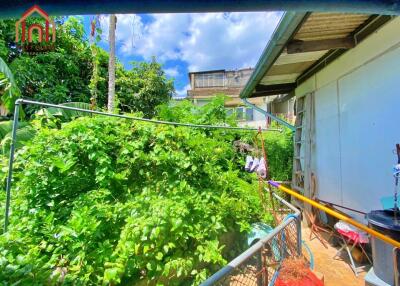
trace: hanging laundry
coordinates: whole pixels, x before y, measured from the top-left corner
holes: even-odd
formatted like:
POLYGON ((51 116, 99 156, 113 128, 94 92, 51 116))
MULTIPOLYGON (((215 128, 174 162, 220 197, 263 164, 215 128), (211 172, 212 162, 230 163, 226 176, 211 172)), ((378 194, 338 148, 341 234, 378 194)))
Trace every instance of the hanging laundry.
POLYGON ((260 162, 258 158, 254 158, 252 165, 249 171, 251 172, 255 172, 256 171, 258 167, 260 162))
POLYGON ((264 158, 262 157, 259 161, 259 165, 256 172, 257 172, 258 175, 264 179, 266 178, 267 174, 266 167, 266 163, 264 158))
POLYGON ((249 172, 252 166, 253 162, 253 157, 248 155, 246 158, 245 169, 248 173, 249 172))

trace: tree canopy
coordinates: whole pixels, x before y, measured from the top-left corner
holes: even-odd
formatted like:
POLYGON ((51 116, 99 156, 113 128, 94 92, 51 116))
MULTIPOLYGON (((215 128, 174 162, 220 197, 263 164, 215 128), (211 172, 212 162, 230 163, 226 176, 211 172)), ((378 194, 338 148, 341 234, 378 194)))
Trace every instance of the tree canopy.
MULTIPOLYGON (((95 43, 91 45, 80 18, 70 17, 67 18, 56 18, 57 28, 57 37, 54 51, 33 55, 25 54, 15 43, 15 20, 6 20, 0 21, 0 56, 9 67, 14 75, 15 81, 21 92, 22 97, 40 101, 55 103, 74 102, 90 102, 93 94, 96 94, 96 103, 98 108, 104 108, 107 104, 108 58, 109 54, 95 43)), ((117 63, 116 72, 116 96, 120 111, 130 111, 141 112, 147 117, 155 116, 155 108, 158 104, 167 102, 174 91, 173 82, 165 77, 162 66, 154 60, 149 63, 132 63, 132 70, 127 70, 121 63, 117 63)), ((0 88, 0 95, 4 104, 4 89, 0 88)), ((27 110, 28 115, 33 112, 32 107, 27 110)))

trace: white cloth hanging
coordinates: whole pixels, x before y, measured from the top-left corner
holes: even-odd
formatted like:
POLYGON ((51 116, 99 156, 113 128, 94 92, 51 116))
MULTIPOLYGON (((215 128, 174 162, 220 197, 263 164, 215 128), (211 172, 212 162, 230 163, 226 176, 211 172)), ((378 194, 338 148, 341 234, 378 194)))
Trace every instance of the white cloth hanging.
POLYGON ((246 158, 245 169, 246 171, 250 171, 251 168, 253 163, 253 157, 248 155, 246 158))
POLYGON ((260 163, 258 158, 254 158, 253 163, 250 169, 250 172, 255 172, 257 169, 259 165, 259 163, 260 163))
POLYGON ((266 167, 266 163, 264 157, 262 157, 259 161, 259 165, 256 172, 257 172, 258 175, 264 179, 266 178, 267 174, 266 167))

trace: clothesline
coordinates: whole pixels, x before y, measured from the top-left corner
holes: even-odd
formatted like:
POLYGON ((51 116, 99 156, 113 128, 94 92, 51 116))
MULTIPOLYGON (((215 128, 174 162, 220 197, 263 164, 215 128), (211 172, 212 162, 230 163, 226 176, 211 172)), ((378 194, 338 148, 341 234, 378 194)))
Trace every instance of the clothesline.
POLYGON ((12 129, 12 134, 8 167, 8 174, 6 182, 6 200, 5 209, 4 232, 7 232, 9 220, 9 214, 11 198, 11 185, 13 173, 13 168, 15 145, 17 140, 16 133, 18 126, 20 105, 24 104, 28 104, 46 107, 50 107, 87 113, 120 118, 151 123, 156 124, 160 124, 176 126, 182 126, 192 128, 215 129, 233 130, 242 131, 271 131, 282 132, 282 129, 266 129, 246 127, 238 127, 226 126, 210 125, 186 123, 174 122, 150 119, 143 118, 119 114, 110 113, 67 106, 48 103, 22 99, 18 99, 15 103, 14 119, 12 129))
MULTIPOLYGON (((79 108, 61 105, 47 103, 28 100, 23 99, 19 99, 15 104, 31 104, 46 107, 51 107, 82 112, 113 117, 128 119, 138 121, 147 122, 155 124, 160 124, 176 126, 182 126, 192 128, 215 129, 221 129, 243 131, 259 131, 259 128, 245 127, 239 127, 227 126, 215 125, 197 124, 176 122, 166 121, 137 117, 126 115, 110 113, 98 111, 79 108)), ((274 128, 262 129, 262 131, 267 131, 282 132, 282 129, 274 128)))

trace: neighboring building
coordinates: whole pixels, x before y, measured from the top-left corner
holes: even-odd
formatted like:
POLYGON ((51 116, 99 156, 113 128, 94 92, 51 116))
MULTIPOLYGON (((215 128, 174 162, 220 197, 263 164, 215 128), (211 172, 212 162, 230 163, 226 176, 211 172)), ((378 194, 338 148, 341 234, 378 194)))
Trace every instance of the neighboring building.
MULTIPOLYGON (((392 168, 397 158, 393 152, 396 143, 400 143, 399 110, 400 103, 399 86, 400 64, 400 18, 391 16, 323 13, 303 13, 287 12, 272 37, 247 84, 241 94, 242 99, 257 97, 261 91, 272 94, 294 94, 296 99, 296 118, 294 172, 292 187, 306 195, 365 212, 382 208, 380 201, 382 197, 393 196, 394 183, 392 168)), ((348 213, 355 217, 356 213, 348 213)))
MULTIPOLYGON (((244 105, 244 104, 239 97, 240 93, 254 70, 250 68, 231 71, 218 70, 195 72, 190 72, 189 77, 191 89, 188 92, 188 99, 198 106, 204 105, 211 101, 217 94, 223 94, 229 97, 230 99, 226 101, 225 105, 229 113, 235 112, 241 125, 246 125, 256 127, 266 125, 265 115, 244 105)), ((268 110, 268 107, 273 108, 271 107, 276 105, 270 100, 265 97, 258 97, 249 101, 263 110, 268 110)), ((285 108, 281 107, 278 111, 281 112, 285 112, 285 108)))
POLYGON ((281 118, 292 124, 294 124, 295 120, 295 97, 291 94, 282 94, 280 95, 268 96, 267 99, 267 111, 272 114, 281 118))

